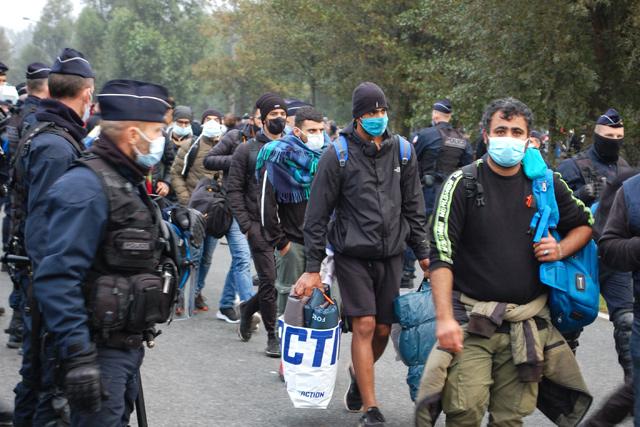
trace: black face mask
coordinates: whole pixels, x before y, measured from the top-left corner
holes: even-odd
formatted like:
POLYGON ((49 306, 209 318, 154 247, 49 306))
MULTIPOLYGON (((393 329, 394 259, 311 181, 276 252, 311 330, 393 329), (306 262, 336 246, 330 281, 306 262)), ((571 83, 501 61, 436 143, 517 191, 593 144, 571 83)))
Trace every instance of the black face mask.
POLYGON ((286 124, 286 119, 280 117, 275 119, 270 119, 266 122, 267 128, 267 129, 271 134, 276 135, 280 135, 284 131, 286 124))
POLYGON ((594 142, 594 148, 598 156, 605 162, 609 163, 613 163, 617 161, 619 157, 619 152, 621 147, 623 143, 623 139, 613 139, 604 137, 594 132, 593 138, 594 142))

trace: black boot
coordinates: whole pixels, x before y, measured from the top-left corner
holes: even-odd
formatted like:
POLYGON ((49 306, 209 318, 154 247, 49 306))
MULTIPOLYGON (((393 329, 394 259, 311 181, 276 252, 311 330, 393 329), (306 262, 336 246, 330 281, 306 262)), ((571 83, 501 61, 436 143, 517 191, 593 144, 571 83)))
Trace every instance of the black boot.
POLYGON ((629 381, 616 390, 594 414, 581 425, 583 427, 607 427, 614 426, 621 423, 628 416, 632 414, 634 401, 634 397, 632 385, 629 381))
POLYGON ((614 326, 614 335, 615 345, 618 356, 618 360, 623 370, 625 382, 630 382, 632 377, 633 368, 630 350, 630 341, 633 321, 634 317, 632 311, 625 311, 617 310, 612 319, 614 326))
POLYGON ((22 344, 23 339, 23 335, 24 325, 21 310, 13 310, 13 314, 10 323, 9 327, 6 331, 9 335, 9 339, 7 343, 7 347, 14 349, 20 348, 22 344))
POLYGON ((0 400, 0 426, 12 426, 13 424, 13 411, 10 406, 4 403, 4 401, 0 400))

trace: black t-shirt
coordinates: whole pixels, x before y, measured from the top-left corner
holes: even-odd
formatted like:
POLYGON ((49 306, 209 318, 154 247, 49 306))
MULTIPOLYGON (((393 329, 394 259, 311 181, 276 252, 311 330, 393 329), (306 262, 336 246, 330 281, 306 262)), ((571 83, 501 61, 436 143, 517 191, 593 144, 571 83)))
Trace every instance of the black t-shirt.
MULTIPOLYGON (((531 301, 545 291, 539 279, 539 263, 534 256, 533 237, 529 232, 529 225, 536 210, 535 205, 527 206, 528 195, 532 197, 532 181, 525 176, 522 169, 514 176, 504 177, 493 172, 485 162, 479 164, 478 179, 484 190, 485 205, 479 208, 475 203, 475 198, 466 198, 462 171, 458 171, 451 175, 444 184, 435 210, 430 260, 432 270, 445 266, 454 270, 454 289, 478 300, 523 304, 531 301)), ((560 214, 558 230, 561 235, 578 226, 592 224, 592 218, 588 209, 576 199, 558 174, 554 174, 554 188, 560 214)))

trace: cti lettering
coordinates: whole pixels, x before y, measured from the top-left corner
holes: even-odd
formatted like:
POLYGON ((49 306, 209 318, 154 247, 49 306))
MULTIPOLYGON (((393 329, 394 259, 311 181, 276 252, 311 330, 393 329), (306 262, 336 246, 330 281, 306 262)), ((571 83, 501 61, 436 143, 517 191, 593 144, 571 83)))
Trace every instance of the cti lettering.
MULTIPOLYGON (((313 352, 313 356, 312 367, 321 367, 325 352, 325 348, 327 341, 333 339, 333 346, 331 356, 330 365, 336 364, 339 348, 339 341, 341 331, 339 327, 332 330, 310 330, 288 326, 284 328, 284 337, 282 345, 283 360, 289 364, 298 365, 302 364, 305 354, 299 352, 292 354, 290 353, 291 341, 292 337, 296 336, 299 342, 306 342, 309 340, 315 340, 315 346, 313 352)), ((309 343, 312 348, 313 344, 309 343)))

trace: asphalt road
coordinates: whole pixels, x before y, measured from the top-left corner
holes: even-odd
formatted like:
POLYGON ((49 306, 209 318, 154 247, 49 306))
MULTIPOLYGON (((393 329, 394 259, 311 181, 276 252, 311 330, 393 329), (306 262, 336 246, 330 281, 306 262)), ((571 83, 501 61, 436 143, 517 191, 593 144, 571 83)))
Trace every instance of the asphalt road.
MULTIPOLYGON (((148 416, 150 426, 307 426, 352 426, 357 424, 358 415, 345 412, 342 401, 347 385, 346 369, 350 361, 350 335, 343 336, 339 365, 340 372, 332 401, 327 410, 294 409, 277 374, 279 361, 263 356, 267 337, 262 329, 247 343, 239 342, 235 326, 216 319, 216 305, 230 261, 228 246, 218 246, 204 292, 211 307, 210 311, 188 320, 176 321, 162 328, 163 334, 158 338, 156 348, 147 351, 142 371, 148 416)), ((578 358, 587 382, 595 398, 592 410, 622 381, 622 372, 617 363, 612 334, 612 327, 607 320, 599 319, 584 332, 578 352, 578 358)), ((391 344, 376 366, 376 385, 381 408, 390 426, 412 426, 413 407, 405 381, 406 367, 396 359, 391 344)), ((18 380, 19 357, 16 351, 0 345, 0 399, 6 401, 13 400, 12 388, 18 380)), ((5 307, 11 284, 5 273, 0 273, 0 300, 5 307)), ((553 425, 542 414, 536 413, 524 420, 526 426, 548 426, 553 425)), ((9 323, 8 314, 0 318, 0 326, 4 329, 9 323)), ((135 426, 135 413, 131 421, 135 426)), ((441 418, 439 425, 445 425, 441 418)), ((6 335, 0 337, 4 342, 6 335)))

